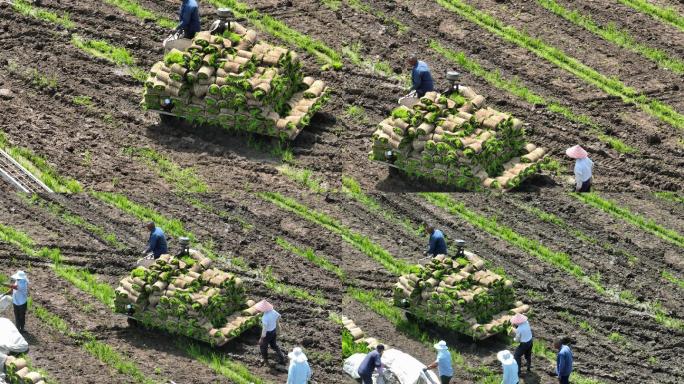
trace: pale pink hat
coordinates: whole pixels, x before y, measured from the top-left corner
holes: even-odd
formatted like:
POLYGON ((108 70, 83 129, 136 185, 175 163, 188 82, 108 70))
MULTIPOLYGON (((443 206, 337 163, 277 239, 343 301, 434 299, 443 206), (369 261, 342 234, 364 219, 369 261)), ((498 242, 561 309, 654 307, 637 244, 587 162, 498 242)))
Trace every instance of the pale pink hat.
POLYGON ((580 159, 588 157, 588 153, 579 145, 574 145, 576 146, 571 147, 566 150, 566 155, 571 158, 576 159, 580 159))
POLYGON ((257 303, 254 307, 257 311, 262 312, 267 312, 271 310, 273 310, 273 305, 264 299, 257 303))
POLYGON ((521 314, 517 314, 511 318, 510 322, 514 325, 518 325, 522 324, 528 320, 528 319, 525 315, 521 314))

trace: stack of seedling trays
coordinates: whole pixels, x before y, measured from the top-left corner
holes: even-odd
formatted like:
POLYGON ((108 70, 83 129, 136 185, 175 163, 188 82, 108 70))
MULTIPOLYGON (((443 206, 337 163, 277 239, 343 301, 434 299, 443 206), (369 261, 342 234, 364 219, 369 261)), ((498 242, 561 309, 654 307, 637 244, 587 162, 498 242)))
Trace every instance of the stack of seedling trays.
POLYGON ((517 313, 523 313, 529 311, 529 306, 515 300, 514 292, 511 281, 485 268, 483 259, 472 253, 466 251, 463 256, 453 258, 446 255, 438 255, 416 273, 411 273, 400 277, 394 288, 394 299, 396 305, 409 308, 407 310, 418 319, 436 324, 441 327, 472 336, 475 339, 483 339, 508 330, 511 317, 517 313))
POLYGON ((409 175, 464 190, 477 190, 487 188, 507 190, 518 186, 526 178, 539 171, 546 160, 546 150, 525 141, 523 122, 509 115, 485 106, 485 98, 468 87, 459 87, 459 92, 448 96, 429 91, 413 108, 401 106, 393 110, 391 116, 380 122, 373 136, 371 159, 388 162, 387 151, 392 153, 392 165, 402 170, 409 175))
POLYGON ((22 358, 18 358, 13 356, 9 356, 5 359, 4 368, 6 376, 6 381, 10 384, 45 384, 45 380, 39 372, 31 371, 26 360, 22 358))
POLYGON ((186 51, 173 50, 166 54, 163 61, 155 63, 146 82, 142 106, 147 109, 180 117, 196 123, 218 125, 230 130, 250 132, 292 140, 309 123, 311 118, 329 99, 329 88, 320 80, 303 76, 300 62, 295 52, 258 40, 256 31, 245 28, 237 22, 230 22, 230 29, 219 35, 213 35, 207 31, 199 32, 186 51))
POLYGON ((148 267, 137 267, 130 275, 120 281, 120 285, 116 290, 115 308, 117 312, 128 314, 146 326, 165 330, 171 333, 180 334, 215 345, 221 346, 260 322, 260 314, 253 307, 255 303, 251 300, 247 300, 241 279, 230 273, 211 267, 213 261, 192 250, 188 256, 178 257, 163 255, 148 267))

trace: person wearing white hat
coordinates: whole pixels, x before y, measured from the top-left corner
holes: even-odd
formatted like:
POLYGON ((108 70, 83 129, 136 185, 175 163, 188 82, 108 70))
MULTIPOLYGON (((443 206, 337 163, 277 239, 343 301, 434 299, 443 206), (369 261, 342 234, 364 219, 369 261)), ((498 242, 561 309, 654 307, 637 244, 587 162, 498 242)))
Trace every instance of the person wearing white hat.
POLYGON ((520 370, 522 368, 521 359, 524 354, 527 364, 527 371, 531 372, 531 359, 533 343, 533 338, 531 328, 527 317, 522 314, 516 314, 510 321, 513 326, 515 326, 514 330, 515 334, 514 340, 520 343, 516 348, 514 353, 514 357, 520 370))
POLYGON ((10 289, 7 294, 12 294, 13 305, 15 318, 15 325, 20 332, 24 332, 25 328, 25 320, 27 308, 28 294, 28 286, 29 282, 25 272, 20 270, 10 277, 14 282, 10 284, 8 288, 10 289))
POLYGON ((269 346, 276 352, 279 364, 285 364, 285 356, 276 342, 278 325, 279 319, 281 315, 274 309, 272 304, 265 300, 262 300, 255 305, 255 308, 262 313, 262 332, 259 341, 260 350, 264 364, 268 364, 268 348, 269 346))
POLYGON ((441 384, 449 384, 453 375, 453 371, 451 355, 448 349, 446 342, 443 339, 433 346, 437 351, 437 356, 435 361, 428 365, 427 364, 427 369, 433 369, 436 367, 438 370, 439 375, 441 384))
POLYGON ((518 373, 518 366, 515 360, 513 355, 508 350, 504 350, 497 353, 497 359, 502 363, 503 375, 503 379, 501 384, 516 384, 519 382, 518 373))
POLYGON ((593 167, 594 163, 589 159, 588 154, 581 146, 576 145, 566 150, 566 155, 571 158, 576 159, 574 168, 575 180, 575 192, 590 192, 592 181, 593 167))
POLYGON ((307 384, 312 375, 312 371, 308 363, 307 358, 300 347, 295 347, 288 355, 290 362, 288 372, 288 376, 286 384, 307 384))

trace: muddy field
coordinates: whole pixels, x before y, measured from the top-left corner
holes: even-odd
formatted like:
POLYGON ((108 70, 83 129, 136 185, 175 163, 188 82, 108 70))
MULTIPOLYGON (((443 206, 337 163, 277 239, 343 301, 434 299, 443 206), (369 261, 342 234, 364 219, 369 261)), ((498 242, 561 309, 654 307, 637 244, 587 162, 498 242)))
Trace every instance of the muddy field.
MULTIPOLYGON (((443 229, 449 239, 465 238, 469 248, 514 280, 518 297, 533 307, 533 329, 538 342, 548 344, 558 334, 572 335, 576 373, 602 383, 678 383, 684 381, 684 369, 677 362, 684 350, 682 327, 664 326, 645 306, 626 303, 620 294, 627 291, 639 302, 655 303, 674 321, 684 322, 682 287, 662 278, 664 272, 683 277, 682 247, 590 206, 565 193, 572 164, 562 153, 568 147, 581 142, 596 163, 595 187, 603 197, 680 234, 684 232, 684 205, 655 197, 651 191, 684 191, 684 150, 681 132, 562 70, 539 57, 426 0, 367 3, 407 28, 402 32, 376 15, 355 10, 343 1, 336 11, 317 1, 246 1, 248 5, 337 50, 361 41, 363 57, 387 62, 398 76, 406 74, 405 56, 416 51, 431 67, 437 84, 443 85, 446 69, 463 71, 462 81, 487 96, 489 105, 525 120, 530 141, 547 147, 562 166, 562 172, 535 177, 523 185, 522 192, 503 195, 454 193, 450 196, 475 213, 489 217, 553 251, 567 254, 572 262, 614 294, 600 294, 566 272, 432 204, 416 192, 435 189, 389 172, 386 166, 368 162, 371 133, 405 91, 398 81, 348 61, 340 71, 320 71, 315 58, 300 50, 307 72, 328 82, 333 89, 331 101, 291 145, 295 167, 312 171, 327 192, 315 193, 277 171, 282 159, 267 141, 208 127, 169 126, 139 108, 142 86, 122 68, 88 55, 71 44, 72 33, 126 47, 144 70, 164 55, 160 42, 169 32, 151 21, 142 21, 103 1, 43 1, 45 10, 68 14, 76 26, 70 31, 16 12, 7 2, 0 3, 0 88, 10 90, 0 100, 0 130, 11 144, 29 149, 46 159, 59 174, 75 179, 88 191, 116 191, 168 218, 176 218, 201 242, 225 259, 224 267, 249 278, 249 297, 269 297, 283 316, 281 345, 285 350, 301 344, 307 352, 317 384, 354 382, 342 373, 340 326, 330 319, 330 312, 350 317, 368 334, 428 362, 434 358, 434 350, 345 293, 348 287, 379 291, 389 299, 396 276, 334 232, 260 198, 258 192, 278 192, 335 219, 402 260, 419 264, 428 239, 412 229, 428 221, 443 229), (433 39, 509 79, 515 77, 538 95, 573 106, 574 112, 589 115, 610 134, 638 150, 622 155, 598 140, 589 128, 520 99, 459 68, 426 45, 433 39), (212 193, 188 196, 124 149, 149 146, 181 167, 190 168, 212 193), (315 251, 346 272, 346 280, 276 246, 276 237, 315 251), (324 299, 316 303, 268 288, 258 276, 268 266, 278 281, 324 299), (340 192, 342 175, 352 176, 380 206, 376 210, 340 192), (544 220, 521 207, 533 207, 562 219, 565 228, 544 220), (346 111, 351 104, 364 107, 365 117, 350 116, 346 111), (54 86, 40 86, 33 70, 54 81, 54 86), (75 96, 90 96, 93 105, 74 104, 75 96)), ((126 319, 57 275, 47 259, 27 255, 0 237, 0 271, 7 275, 23 267, 30 275, 34 302, 64 319, 73 331, 88 332, 137 364, 142 374, 156 382, 196 383, 233 382, 188 354, 188 340, 128 326, 126 319)), ((83 267, 112 287, 133 268, 147 237, 140 219, 88 194, 45 196, 41 198, 84 220, 90 227, 75 225, 18 195, 2 182, 0 186, 0 223, 25 233, 40 247, 60 248, 65 264, 83 267), (113 245, 102 233, 113 235, 119 246, 113 245)), ((536 36, 603 73, 684 112, 683 78, 556 16, 534 2, 476 0, 468 3, 536 36)), ((140 382, 131 376, 112 369, 83 348, 79 340, 53 331, 29 313, 27 327, 31 361, 60 383, 140 382)), ((684 36, 680 30, 616 2, 558 1, 589 14, 599 23, 612 23, 676 58, 684 55, 684 36)), ((479 382, 479 368, 500 369, 495 353, 510 344, 503 336, 478 343, 445 331, 427 329, 431 339, 445 339, 466 363, 456 369, 454 383, 479 382)), ((254 374, 272 383, 285 382, 284 369, 259 366, 258 333, 255 329, 216 352, 247 367, 254 374)), ((532 373, 523 378, 525 383, 552 383, 549 361, 535 356, 532 373)), ((137 3, 159 15, 175 20, 177 1, 141 0, 137 3)), ((674 1, 659 0, 655 3, 683 8, 674 1)), ((177 238, 170 237, 171 250, 177 250, 177 238)), ((205 16, 211 13, 209 4, 202 4, 205 16)), ((202 26, 208 27, 213 18, 206 16, 202 26)))

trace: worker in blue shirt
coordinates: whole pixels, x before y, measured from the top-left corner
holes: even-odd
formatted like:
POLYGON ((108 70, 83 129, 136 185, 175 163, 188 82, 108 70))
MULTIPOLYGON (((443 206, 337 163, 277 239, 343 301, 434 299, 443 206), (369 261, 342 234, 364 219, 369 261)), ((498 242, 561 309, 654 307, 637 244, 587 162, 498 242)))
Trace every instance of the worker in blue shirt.
POLYGON ((573 356, 569 346, 565 345, 565 338, 559 338, 554 341, 554 348, 558 351, 556 360, 557 360, 556 368, 555 372, 559 380, 559 384, 569 384, 569 378, 573 368, 573 356))
POLYGON ((377 369, 379 374, 382 374, 383 366, 382 367, 381 357, 385 348, 383 344, 377 345, 375 350, 368 353, 358 368, 357 372, 362 380, 362 384, 373 384, 372 376, 373 372, 377 369))
POLYGON ((434 90, 434 83, 428 66, 425 62, 417 60, 417 56, 413 55, 407 60, 412 69, 412 86, 411 90, 415 90, 418 97, 423 97, 426 93, 434 90))
POLYGON ((436 360, 432 363, 428 365, 426 369, 431 369, 438 368, 438 371, 441 384, 449 384, 453 375, 453 371, 451 355, 448 349, 448 347, 445 341, 443 339, 433 346, 437 351, 437 355, 436 360))
POLYGON ((183 0, 179 12, 179 24, 176 28, 176 31, 183 31, 183 37, 187 39, 192 39, 196 33, 200 31, 200 17, 199 8, 196 0, 183 0))
POLYGON ((426 230, 429 235, 429 249, 424 253, 431 256, 435 256, 441 254, 447 255, 447 248, 445 239, 442 231, 436 229, 431 225, 426 226, 426 230))
POLYGON ((143 255, 148 255, 148 253, 152 253, 155 260, 163 254, 168 253, 166 237, 162 229, 156 226, 154 222, 150 222, 146 224, 146 227, 150 232, 147 248, 143 251, 143 255))
POLYGON ((25 272, 20 270, 15 274, 10 277, 14 282, 7 287, 11 290, 7 293, 12 295, 13 306, 15 318, 15 325, 20 332, 25 332, 25 318, 27 309, 28 293, 28 287, 29 281, 25 272))

